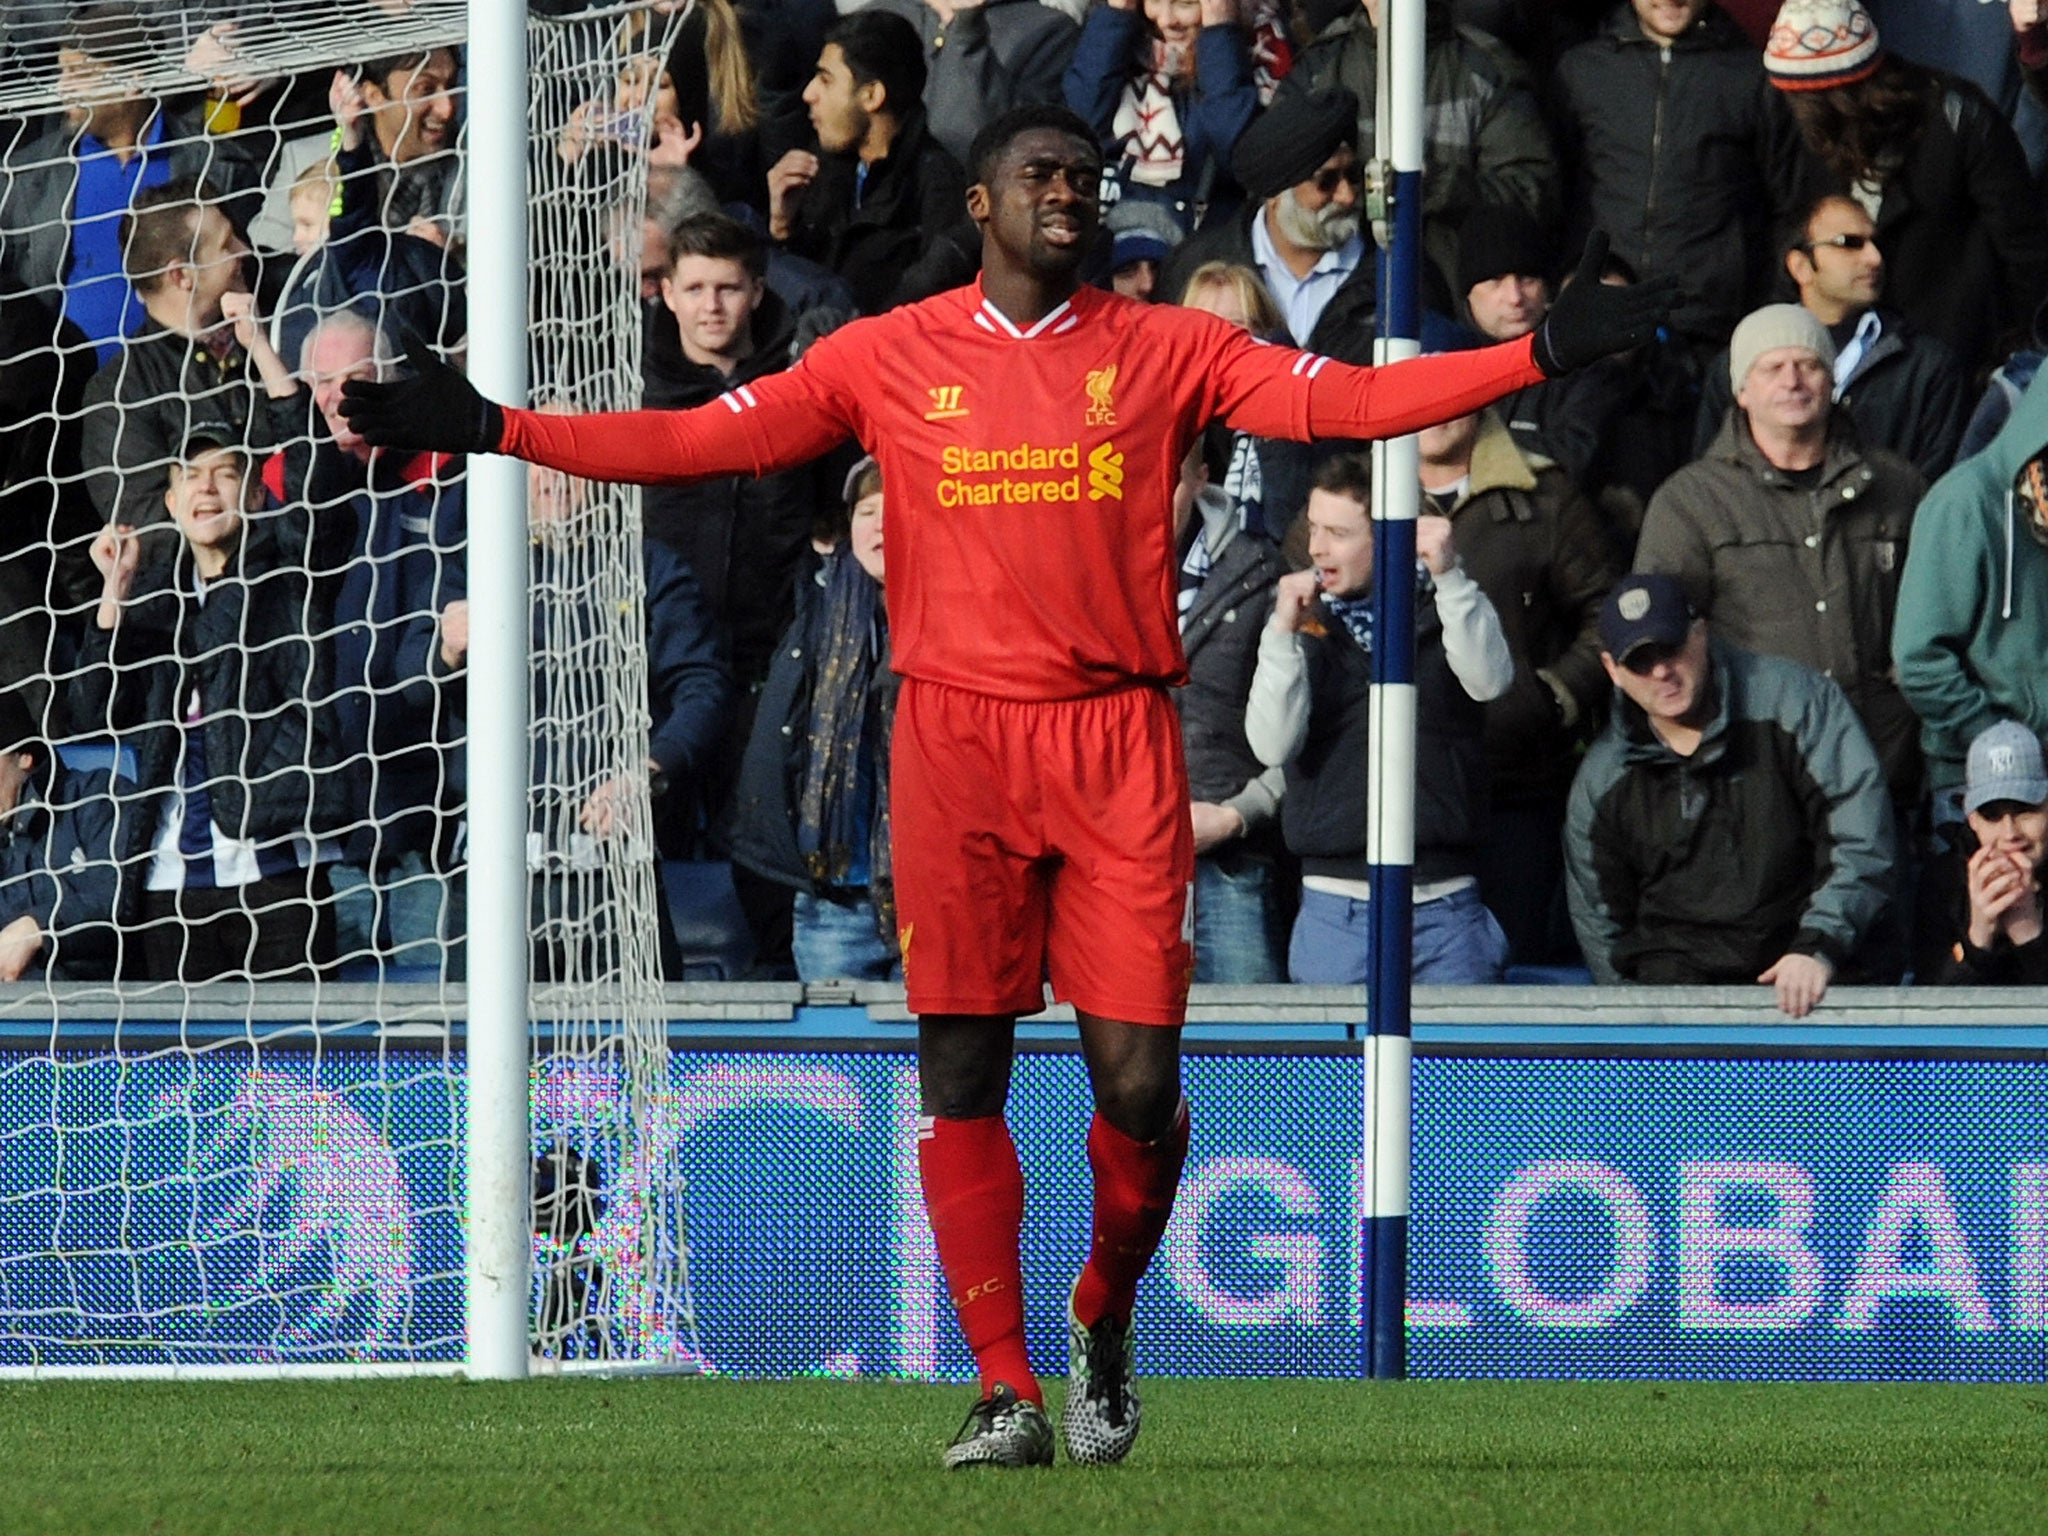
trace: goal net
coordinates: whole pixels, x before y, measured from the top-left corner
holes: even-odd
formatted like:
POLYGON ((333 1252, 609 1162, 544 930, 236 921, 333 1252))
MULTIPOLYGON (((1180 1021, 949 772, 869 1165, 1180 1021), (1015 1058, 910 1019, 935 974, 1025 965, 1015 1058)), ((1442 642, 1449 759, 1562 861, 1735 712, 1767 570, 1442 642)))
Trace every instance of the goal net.
MULTIPOLYGON (((532 971, 532 1349, 539 1360, 689 1364, 697 1358, 669 1089, 650 772, 645 600, 638 492, 530 476, 529 932, 471 933, 466 924, 470 502, 463 460, 369 451, 334 409, 345 378, 385 376, 421 347, 460 363, 473 326, 525 327, 535 404, 582 411, 637 404, 640 378, 639 249, 648 160, 637 124, 682 6, 595 7, 531 18, 529 314, 481 314, 466 289, 467 215, 463 5, 457 0, 283 0, 200 5, 13 4, 0 11, 0 854, 0 1112, 0 1369, 448 1369, 463 1360, 465 979, 525 946, 532 971)), ((509 508, 477 506, 479 537, 509 529, 509 508)))

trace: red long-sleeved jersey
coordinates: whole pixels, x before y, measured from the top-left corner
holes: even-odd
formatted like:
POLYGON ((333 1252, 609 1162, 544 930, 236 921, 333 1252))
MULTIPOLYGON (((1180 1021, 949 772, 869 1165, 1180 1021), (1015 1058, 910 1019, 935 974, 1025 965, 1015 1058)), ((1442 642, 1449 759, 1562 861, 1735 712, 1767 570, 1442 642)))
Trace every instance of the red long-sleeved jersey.
POLYGON ((1392 437, 1461 415, 1540 377, 1529 340, 1370 370, 1263 343, 1202 310, 1141 304, 1087 288, 1023 331, 986 302, 978 284, 847 326, 815 344, 798 364, 690 411, 561 416, 508 410, 501 451, 589 478, 650 484, 775 471, 807 461, 853 435, 877 457, 883 471, 892 662, 903 675, 1021 700, 1082 697, 1143 681, 1185 680, 1176 609, 1171 497, 1186 450, 1212 418, 1253 434, 1294 440, 1392 437))

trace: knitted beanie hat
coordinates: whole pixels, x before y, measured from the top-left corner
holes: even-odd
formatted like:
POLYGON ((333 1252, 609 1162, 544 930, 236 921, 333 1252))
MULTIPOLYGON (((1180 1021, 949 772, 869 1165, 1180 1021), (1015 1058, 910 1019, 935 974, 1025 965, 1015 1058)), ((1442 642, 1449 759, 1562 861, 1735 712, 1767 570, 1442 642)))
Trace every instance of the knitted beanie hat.
POLYGON ((1877 29, 1867 10, 1856 0, 1785 0, 1771 28, 1763 59, 1772 84, 1785 91, 1819 90, 1863 80, 1874 74, 1882 60, 1877 29))
POLYGON ((1813 352, 1830 371, 1836 359, 1836 349, 1828 330, 1814 314, 1798 304, 1784 303, 1764 306, 1747 315, 1736 327, 1730 342, 1729 362, 1732 388, 1739 394, 1756 360, 1765 353, 1780 348, 1801 348, 1813 352))

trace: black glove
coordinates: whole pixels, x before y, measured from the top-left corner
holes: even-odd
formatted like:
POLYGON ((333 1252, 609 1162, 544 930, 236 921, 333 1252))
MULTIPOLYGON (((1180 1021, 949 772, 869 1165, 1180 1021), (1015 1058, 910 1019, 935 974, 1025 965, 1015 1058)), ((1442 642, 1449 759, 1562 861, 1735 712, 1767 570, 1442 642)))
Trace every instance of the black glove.
POLYGON ((1678 279, 1669 275, 1625 286, 1604 285, 1600 279, 1610 246, 1604 232, 1591 233, 1574 277, 1557 297, 1534 340, 1534 359, 1549 378, 1580 368, 1611 354, 1630 350, 1651 341, 1679 299, 1678 279))
POLYGON ((353 429, 374 447, 451 453, 495 452, 503 438, 504 422, 503 408, 481 396, 460 371, 444 363, 425 345, 413 345, 404 360, 411 373, 384 383, 352 378, 343 384, 340 411, 353 429))

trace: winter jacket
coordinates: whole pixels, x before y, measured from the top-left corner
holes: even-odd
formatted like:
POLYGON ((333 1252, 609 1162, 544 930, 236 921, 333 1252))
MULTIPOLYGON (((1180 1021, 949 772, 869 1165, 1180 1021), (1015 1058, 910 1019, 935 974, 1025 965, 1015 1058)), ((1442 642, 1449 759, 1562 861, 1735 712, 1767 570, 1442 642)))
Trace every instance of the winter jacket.
MULTIPOLYGON (((417 216, 447 222, 458 240, 466 236, 466 191, 463 156, 454 145, 394 167, 387 159, 373 134, 366 134, 363 153, 370 168, 370 217, 375 224, 401 231, 417 216)), ((293 249, 290 193, 296 179, 308 166, 323 163, 334 155, 333 130, 327 128, 280 145, 274 158, 274 170, 258 212, 245 225, 250 242, 261 249, 288 252, 293 249)))
POLYGON ((1601 721, 1611 687, 1599 659, 1597 619, 1603 601, 1617 574, 1595 512, 1559 469, 1523 455, 1495 410, 1484 411, 1472 452, 1467 488, 1450 512, 1459 559, 1493 604, 1514 659, 1514 679, 1508 693, 1486 704, 1485 734, 1493 803, 1506 806, 1560 804, 1578 764, 1579 748, 1601 721))
POLYGON ((196 690, 203 709, 202 736, 212 820, 227 836, 263 845, 336 835, 359 815, 360 796, 353 782, 365 773, 364 738, 350 732, 337 709, 334 646, 313 639, 324 630, 325 582, 314 572, 333 569, 346 558, 347 517, 309 518, 301 506, 247 515, 238 561, 198 599, 188 552, 155 571, 143 569, 113 631, 88 626, 81 653, 82 671, 71 686, 75 718, 100 722, 136 750, 136 783, 122 786, 113 858, 136 878, 123 880, 119 911, 130 916, 170 791, 180 783, 186 704, 196 690))
POLYGON ((2008 122, 1977 86, 1957 77, 1937 75, 1941 98, 1900 169, 1885 182, 1874 235, 1885 258, 1887 299, 1922 331, 1942 339, 1972 370, 1996 360, 2003 342, 2022 333, 2048 289, 2048 223, 2020 146, 2008 122))
POLYGON ((1915 538, 1900 581, 1892 644, 1901 691, 1921 722, 1921 742, 1931 784, 1937 793, 1961 786, 1969 742, 1999 720, 2014 719, 2040 734, 2048 729, 2048 551, 2030 530, 2025 509, 2014 504, 2013 481, 2028 460, 2048 449, 2048 375, 2037 376, 1990 447, 1956 465, 1926 495, 1915 522, 1915 538))
POLYGON ((964 168, 973 139, 981 127, 1014 105, 1061 102, 1063 78, 1080 34, 1070 18, 1035 0, 994 0, 957 10, 947 23, 923 0, 873 0, 872 8, 891 12, 913 23, 923 42, 927 73, 923 101, 932 135, 964 168))
MULTIPOLYGON (((1308 338, 1288 338, 1306 350, 1359 366, 1371 365, 1377 293, 1374 254, 1370 246, 1350 277, 1329 298, 1308 338)), ((1175 249, 1161 269, 1158 290, 1168 302, 1177 302, 1189 278, 1203 265, 1217 260, 1260 271, 1251 239, 1252 220, 1263 216, 1263 204, 1248 204, 1227 220, 1209 224, 1175 249)))
POLYGON ((1245 736, 1246 703, 1256 667, 1260 634, 1273 608, 1275 586, 1285 569, 1277 548, 1268 541, 1237 530, 1235 510, 1224 497, 1211 494, 1198 501, 1198 509, 1219 515, 1204 516, 1201 536, 1208 542, 1213 562, 1181 624, 1190 680, 1172 694, 1179 714, 1192 798, 1234 808, 1244 820, 1247 838, 1271 826, 1278 804, 1282 777, 1258 761, 1245 736))
MULTIPOLYGON (((1921 924, 1927 944, 1915 948, 1915 979, 1924 984, 1959 986, 2002 985, 2048 986, 2048 931, 2023 945, 2014 945, 2005 934, 1996 934, 1990 948, 1980 949, 1969 941, 1968 862, 1980 845, 1966 821, 1949 827, 1949 843, 1932 858, 1921 884, 1922 891, 1931 894, 1932 920, 1921 924)), ((2043 872, 2036 868, 2037 882, 2043 872)))
MULTIPOLYGON (((1368 700, 1372 662, 1346 626, 1318 601, 1308 622, 1292 636, 1267 627, 1262 631, 1260 665, 1247 715, 1247 736, 1262 761, 1286 767, 1282 822, 1287 848, 1301 859, 1303 876, 1351 880, 1368 877, 1366 774, 1371 752, 1368 700), (1269 676, 1286 669, 1291 654, 1298 654, 1308 693, 1305 729, 1296 741, 1262 727, 1254 717, 1269 676)), ((1476 583, 1457 571, 1419 593, 1415 605, 1416 773, 1414 878, 1419 885, 1472 876, 1488 813, 1483 709, 1453 669, 1446 647, 1446 606, 1455 605, 1462 625, 1497 649, 1498 679, 1489 676, 1480 691, 1494 697, 1508 685, 1511 666, 1497 621, 1476 583)))
POLYGON ((930 136, 921 107, 906 115, 887 156, 871 165, 858 207, 854 204, 859 157, 852 153, 819 153, 819 171, 796 204, 786 248, 836 271, 853 290, 863 314, 871 315, 958 285, 972 278, 979 240, 966 235, 965 174, 959 163, 930 136))
POLYGON ((121 522, 139 528, 163 525, 164 531, 143 542, 146 556, 159 548, 166 559, 178 540, 165 503, 170 468, 192 428, 209 423, 224 425, 259 452, 274 444, 262 384, 239 345, 217 358, 205 344, 151 322, 94 375, 86 387, 82 428, 82 459, 92 500, 102 522, 121 522))
MULTIPOLYGON (((817 606, 825 601, 825 575, 822 570, 799 585, 793 621, 780 640, 761 694, 742 760, 734 802, 733 861, 766 879, 814 895, 826 890, 811 874, 799 847, 797 826, 803 773, 806 768, 812 705, 819 661, 810 649, 808 635, 817 606)), ((881 658, 877 692, 899 686, 881 658)))
POLYGON ((1892 629, 1914 516, 1925 486, 1917 471, 1894 454, 1861 448, 1853 424, 1838 412, 1832 417, 1818 486, 1805 490, 1766 460, 1751 435, 1746 414, 1733 412, 1707 456, 1673 474, 1650 501, 1638 543, 1634 569, 1677 574, 1722 639, 1751 651, 1791 659, 1832 679, 1849 697, 1877 749, 1895 795, 1911 799, 1919 789, 1918 726, 1890 666, 1892 629))
MULTIPOLYGON (((643 492, 643 529, 648 538, 671 548, 690 568, 712 612, 727 632, 735 673, 745 685, 763 678, 778 637, 791 619, 791 596, 808 550, 815 510, 839 488, 821 484, 821 469, 805 466, 761 477, 720 477, 679 485, 648 486, 643 492)), ((733 389, 790 366, 794 330, 788 309, 771 290, 752 319, 753 353, 728 375, 711 366, 691 363, 676 346, 646 354, 645 408, 682 410, 705 404, 733 389)))
POLYGON ((1749 653, 1715 639, 1710 646, 1713 713, 1697 751, 1682 758, 1661 741, 1638 706, 1618 694, 1609 727, 1590 749, 1571 790, 1566 831, 1567 896, 1581 949, 1597 983, 1749 984, 1787 952, 1825 957, 1839 973, 1873 930, 1893 890, 1893 813, 1877 758, 1845 695, 1831 682, 1794 662, 1749 653))
MULTIPOLYGON (((1545 225, 1555 222, 1560 204, 1560 175, 1555 151, 1524 65, 1500 41, 1472 27, 1452 23, 1450 4, 1432 0, 1427 13, 1424 70, 1425 125, 1423 175, 1424 243, 1443 288, 1434 301, 1449 313, 1461 308, 1463 295, 1457 283, 1459 228, 1471 210, 1481 206, 1518 206, 1545 225)), ((1284 80, 1279 95, 1302 94, 1342 87, 1355 92, 1359 105, 1357 152, 1362 161, 1374 156, 1378 65, 1376 29, 1362 8, 1355 7, 1323 30, 1284 80)))
MULTIPOLYGON (((0 272, 11 274, 21 286, 33 291, 62 288, 70 262, 69 230, 78 180, 78 163, 74 153, 75 129, 60 120, 59 125, 18 147, 0 178, 0 272)), ((161 113, 172 176, 200 179, 207 198, 222 206, 238 229, 246 226, 255 208, 260 182, 251 144, 244 138, 207 135, 196 110, 171 108, 161 113)))
POLYGON ((33 918, 45 936, 40 962, 46 977, 57 980, 112 979, 118 967, 119 941, 116 925, 121 883, 115 833, 119 824, 113 774, 108 771, 72 772, 54 755, 34 775, 34 794, 0 822, 0 929, 25 916, 33 918))
MULTIPOLYGON (((1938 338, 1918 333, 1900 314, 1880 310, 1881 330, 1848 379, 1837 386, 1835 405, 1853 420, 1859 440, 1869 448, 1882 448, 1910 461, 1929 484, 1949 468, 1971 411, 1970 376, 1954 352, 1938 338)), ((1708 454, 1734 404, 1726 351, 1709 364, 1703 376, 1694 455, 1708 454)))
POLYGON ((1561 468, 1572 485, 1589 492, 1601 484, 1610 431, 1636 392, 1636 374, 1626 358, 1609 357, 1556 378, 1525 386, 1494 404, 1522 452, 1548 459, 1561 468))
POLYGON ((1236 25, 1204 26, 1196 36, 1194 84, 1172 94, 1183 143, 1183 171, 1173 183, 1156 187, 1132 177, 1133 161, 1113 125, 1127 85, 1137 70, 1149 67, 1152 37, 1141 9, 1118 10, 1101 3, 1087 13, 1063 80, 1064 103, 1093 127, 1106 157, 1106 170, 1122 196, 1154 202, 1165 208, 1185 231, 1228 219, 1244 197, 1231 175, 1229 161, 1236 142, 1259 112, 1259 97, 1245 31, 1236 25))
POLYGON ((1760 56, 1733 21, 1711 4, 1692 28, 1667 48, 1644 37, 1631 4, 1618 5, 1597 36, 1561 57, 1555 76, 1561 152, 1567 166, 1569 231, 1575 242, 1595 227, 1609 234, 1613 250, 1641 276, 1675 275, 1685 287, 1673 324, 1690 336, 1722 345, 1738 319, 1763 301, 1773 274, 1773 230, 1796 206, 1805 189, 1803 147, 1782 96, 1766 80, 1760 56))

